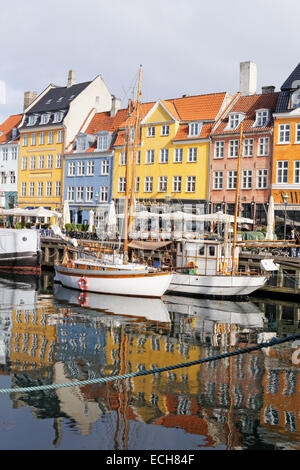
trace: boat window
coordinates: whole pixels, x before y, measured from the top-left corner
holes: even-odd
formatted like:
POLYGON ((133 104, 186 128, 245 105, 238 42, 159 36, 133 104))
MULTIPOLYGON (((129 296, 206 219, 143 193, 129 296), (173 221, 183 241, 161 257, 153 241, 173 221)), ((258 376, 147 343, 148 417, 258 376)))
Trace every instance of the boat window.
POLYGON ((198 250, 198 255, 200 256, 204 256, 205 252, 205 245, 203 245, 199 247, 198 250))
POLYGON ((215 256, 215 246, 209 246, 209 256, 215 256))

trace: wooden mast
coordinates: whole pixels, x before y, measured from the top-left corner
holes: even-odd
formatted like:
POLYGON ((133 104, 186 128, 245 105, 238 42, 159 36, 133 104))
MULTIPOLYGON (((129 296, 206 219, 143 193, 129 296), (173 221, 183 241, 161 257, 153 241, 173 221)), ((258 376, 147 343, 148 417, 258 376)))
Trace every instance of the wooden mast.
POLYGON ((135 181, 136 157, 137 149, 140 138, 140 109, 141 87, 141 81, 142 67, 140 64, 138 84, 137 101, 136 107, 135 126, 134 140, 132 160, 132 173, 131 186, 129 211, 129 227, 128 229, 129 233, 132 229, 133 219, 134 199, 135 181))
POLYGON ((126 130, 126 137, 125 135, 126 140, 125 155, 126 160, 125 193, 125 197, 124 218, 124 246, 123 263, 128 265, 128 210, 129 188, 129 160, 128 156, 129 140, 130 122, 131 114, 131 101, 129 98, 128 109, 128 114, 126 130))
POLYGON ((241 154, 242 150, 243 128, 243 122, 241 122, 240 129, 239 150, 238 155, 237 176, 236 186, 235 201, 234 225, 233 239, 232 250, 232 274, 235 274, 236 269, 235 262, 236 241, 237 237, 237 226, 238 208, 239 200, 240 178, 240 170, 241 154))

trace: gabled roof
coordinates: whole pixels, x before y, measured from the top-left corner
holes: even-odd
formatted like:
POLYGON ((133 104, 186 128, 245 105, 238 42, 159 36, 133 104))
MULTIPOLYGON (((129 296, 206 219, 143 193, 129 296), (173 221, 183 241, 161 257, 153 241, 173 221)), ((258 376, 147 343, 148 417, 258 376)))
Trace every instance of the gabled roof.
POLYGON ((91 82, 91 81, 77 84, 75 84, 69 87, 61 87, 55 86, 42 96, 33 107, 29 110, 28 114, 39 113, 43 113, 49 111, 54 111, 59 110, 68 109, 71 101, 83 91, 91 82))
POLYGON ((299 80, 300 82, 300 63, 299 63, 292 72, 286 80, 281 87, 281 91, 291 90, 292 89, 292 85, 294 81, 299 80))
POLYGON ((235 133, 239 132, 240 126, 235 129, 226 129, 230 113, 241 113, 245 115, 243 122, 243 132, 254 132, 258 130, 269 130, 272 126, 272 117, 266 126, 262 128, 252 127, 256 119, 256 111, 260 109, 266 109, 270 110, 271 114, 275 111, 277 102, 279 96, 279 92, 270 93, 245 96, 240 96, 235 103, 223 117, 219 125, 214 130, 211 135, 216 134, 235 133))
MULTIPOLYGON (((12 115, 7 118, 0 126, 0 144, 5 143, 11 141, 12 137, 12 129, 17 127, 21 121, 22 117, 22 114, 18 114, 16 115, 12 115)), ((15 140, 18 141, 18 139, 15 140)))
POLYGON ((220 93, 208 94, 204 95, 188 96, 171 100, 170 100, 174 105, 180 117, 181 121, 195 121, 199 120, 204 121, 211 121, 215 120, 222 107, 226 96, 226 92, 222 92, 220 93))

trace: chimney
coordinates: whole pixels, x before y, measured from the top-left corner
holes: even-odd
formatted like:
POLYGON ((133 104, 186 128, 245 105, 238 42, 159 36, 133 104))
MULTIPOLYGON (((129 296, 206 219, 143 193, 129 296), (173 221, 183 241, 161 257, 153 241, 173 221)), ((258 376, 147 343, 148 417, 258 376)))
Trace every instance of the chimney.
POLYGON ((275 91, 275 86, 263 86, 262 89, 262 94, 267 94, 276 92, 275 91))
POLYGON ((68 88, 74 85, 76 80, 75 77, 75 71, 73 70, 69 70, 68 76, 68 80, 67 85, 68 88))
POLYGON ((242 96, 245 96, 252 95, 256 94, 257 88, 257 66, 254 62, 248 61, 240 63, 240 92, 242 96))
POLYGON ((37 92, 30 91, 26 91, 25 93, 24 91, 24 110, 23 108, 24 112, 30 104, 35 100, 37 96, 37 92))
POLYGON ((121 104, 121 100, 117 98, 113 95, 112 96, 112 102, 110 114, 111 117, 115 117, 117 113, 117 112, 120 108, 121 104))

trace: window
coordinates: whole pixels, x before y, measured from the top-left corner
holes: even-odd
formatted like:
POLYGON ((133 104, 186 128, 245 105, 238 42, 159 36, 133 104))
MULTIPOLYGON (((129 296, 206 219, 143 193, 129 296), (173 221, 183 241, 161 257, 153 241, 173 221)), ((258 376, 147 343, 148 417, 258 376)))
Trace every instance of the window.
POLYGON ((63 117, 63 113, 59 111, 54 113, 54 117, 53 121, 54 123, 61 122, 61 121, 63 117))
POLYGON ((26 182, 22 182, 21 185, 21 196, 24 197, 26 196, 26 182))
POLYGON ((252 170, 243 170, 242 175, 242 189, 251 189, 252 187, 252 170))
POLYGON ((18 150, 18 148, 16 147, 12 147, 12 160, 17 160, 18 150))
POLYGON ((129 132, 129 141, 132 142, 134 141, 135 135, 135 129, 134 127, 130 127, 129 132))
POLYGON ((229 152, 228 157, 233 158, 238 157, 239 149, 239 140, 230 140, 229 143, 229 152))
POLYGON ((30 126, 35 124, 37 119, 37 116, 35 115, 30 115, 28 118, 28 124, 26 125, 30 126))
POLYGON ((106 134, 102 135, 99 135, 97 139, 97 149, 103 151, 107 150, 108 148, 108 135, 106 134))
POLYGON ((57 133, 57 143, 62 143, 63 141, 63 132, 62 130, 58 130, 57 133))
POLYGON ((41 115, 40 124, 47 124, 49 121, 50 115, 49 113, 45 113, 41 115))
POLYGON ((182 184, 182 177, 180 176, 174 176, 173 179, 173 192, 181 192, 182 184))
POLYGON ((47 168, 49 169, 53 167, 53 156, 54 155, 50 154, 48 155, 47 156, 47 168))
POLYGON ((16 178, 15 171, 10 171, 9 174, 10 183, 13 184, 15 184, 16 180, 16 178))
POLYGON ((267 189, 268 187, 268 169, 258 169, 257 172, 257 189, 267 189))
POLYGON ((290 124, 280 124, 279 127, 279 143, 289 143, 290 141, 290 124))
POLYGON ((93 176, 94 174, 94 161, 88 161, 87 164, 87 175, 89 176, 93 176))
POLYGON ((135 192, 139 192, 140 190, 140 178, 138 175, 135 179, 135 192))
POLYGON ((213 189, 215 190, 219 190, 223 189, 223 171, 216 171, 214 172, 213 173, 213 189))
POLYGON ((153 176, 146 176, 145 179, 144 188, 144 192, 152 192, 153 190, 153 176))
POLYGON ((154 150, 147 150, 146 155, 146 164, 154 164, 154 150))
POLYGON ((52 194, 52 183, 51 181, 47 181, 46 186, 46 194, 49 198, 52 194))
POLYGON ((153 126, 149 126, 151 127, 147 127, 147 137, 154 137, 155 135, 155 127, 153 126))
POLYGON ((182 163, 183 159, 183 148, 175 148, 174 153, 174 163, 182 163))
POLYGON ((27 168, 27 157, 25 156, 23 157, 22 158, 22 170, 26 170, 27 168))
POLYGON ((300 106, 300 90, 298 89, 292 94, 291 101, 291 108, 294 109, 300 106))
POLYGON ((241 115, 238 113, 233 113, 229 115, 228 128, 232 129, 236 129, 240 123, 242 119, 241 120, 241 115))
POLYGON ((168 158, 169 150, 167 149, 160 149, 160 163, 168 163, 168 158))
POLYGON ((84 176, 84 161, 78 161, 77 166, 77 176, 84 176))
POLYGON ((101 163, 101 174, 104 175, 108 175, 109 173, 109 160, 102 160, 101 163))
POLYGON ((93 187, 91 186, 87 186, 86 189, 86 202, 91 202, 93 199, 93 187))
POLYGON ((81 137, 77 137, 77 141, 76 148, 77 151, 85 151, 87 147, 87 141, 86 136, 79 136, 81 137))
POLYGON ((61 154, 57 154, 56 157, 56 168, 62 168, 62 156, 61 154))
POLYGON ((187 176, 186 187, 186 192, 192 193, 190 192, 195 192, 196 188, 196 176, 187 176))
POLYGON ((40 155, 38 161, 38 167, 39 169, 43 169, 44 167, 44 156, 42 155, 40 155))
POLYGON ((139 165, 141 164, 141 151, 139 151, 141 150, 137 151, 136 158, 136 164, 139 165))
POLYGON ((125 192, 126 188, 126 178, 124 177, 119 177, 118 192, 125 192))
POLYGON ((45 132, 40 132, 39 137, 39 143, 40 145, 44 145, 45 143, 45 132))
POLYGON ((257 111, 256 112, 256 119, 254 125, 254 127, 265 127, 267 124, 268 123, 270 114, 269 115, 269 110, 259 110, 257 111))
POLYGON ((6 173, 2 171, 1 174, 1 184, 6 184, 6 173))
POLYGON ((6 148, 3 148, 3 161, 7 161, 8 159, 8 148, 4 147, 6 148))
POLYGON ((199 136, 200 134, 200 124, 198 122, 194 122, 189 124, 189 135, 190 137, 199 136))
POLYGON ((29 185, 29 196, 32 197, 35 195, 35 184, 34 182, 30 182, 29 185))
POLYGON ((60 181, 56 181, 55 186, 55 196, 57 197, 61 196, 61 183, 60 181))
POLYGON ((43 182, 38 182, 38 187, 37 196, 39 197, 43 196, 43 182))
POLYGON ((248 138, 250 139, 244 139, 243 144, 243 156, 246 157, 252 157, 253 155, 253 148, 254 142, 253 138, 248 138))
POLYGON ((277 164, 277 183, 288 183, 288 179, 289 163, 288 161, 278 161, 277 164))
POLYGON ((159 177, 158 190, 160 192, 167 192, 167 188, 168 178, 167 176, 161 176, 159 177))
POLYGON ((30 159, 30 169, 35 169, 35 156, 31 156, 30 159))
POLYGON ((68 165, 68 176, 75 176, 75 162, 69 162, 68 165))
POLYGON ((237 171, 233 170, 235 171, 228 171, 228 175, 227 188, 230 189, 236 189, 237 181, 237 171))
POLYGON ((294 164, 294 183, 300 183, 300 161, 295 161, 294 164))
POLYGON ((68 201, 74 201, 74 187, 68 187, 67 191, 67 195, 68 201))
POLYGON ((49 144, 53 144, 54 142, 54 131, 49 131, 48 136, 48 142, 49 144))
POLYGON ((214 158, 224 158, 224 154, 225 142, 223 141, 217 141, 215 142, 214 153, 214 158))
POLYGON ((197 148, 189 148, 188 151, 188 160, 186 161, 191 162, 196 162, 197 160, 197 148))
POLYGON ((78 202, 82 202, 83 200, 84 194, 84 190, 83 186, 78 186, 77 189, 76 199, 78 202))
POLYGON ((126 165, 126 156, 125 152, 121 152, 119 156, 119 165, 122 166, 126 165))
POLYGON ((32 147, 34 145, 36 145, 36 133, 32 133, 31 136, 31 143, 32 147))
POLYGON ((24 134, 23 137, 23 146, 28 146, 28 134, 24 134))
POLYGON ((295 140, 296 143, 300 143, 300 123, 297 123, 296 125, 295 140))
POLYGON ((169 125, 162 125, 161 130, 161 135, 164 136, 168 136, 169 134, 169 125))
POLYGON ((269 154, 269 137, 260 137, 258 141, 258 156, 268 156, 269 154))
POLYGON ((108 187, 104 186, 101 186, 100 189, 100 202, 107 202, 108 200, 108 187))

